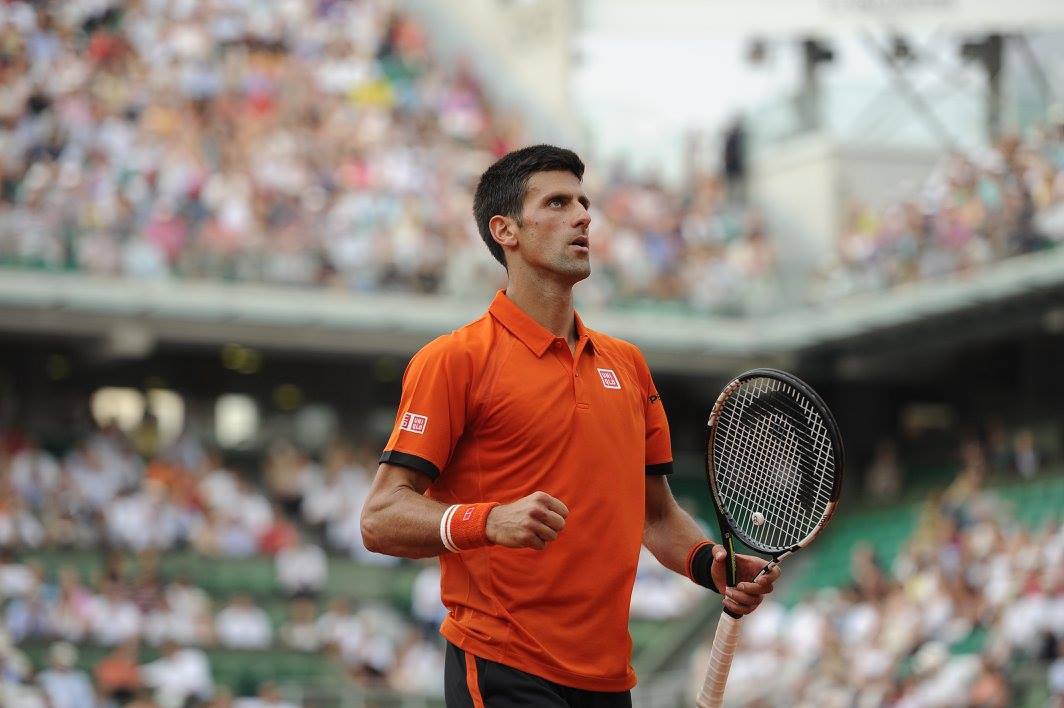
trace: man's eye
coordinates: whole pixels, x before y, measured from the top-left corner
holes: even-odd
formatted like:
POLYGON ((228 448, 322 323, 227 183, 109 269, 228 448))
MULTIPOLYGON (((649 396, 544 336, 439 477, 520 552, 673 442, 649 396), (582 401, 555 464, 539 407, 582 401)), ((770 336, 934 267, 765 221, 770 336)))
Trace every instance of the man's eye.
POLYGON ((549 200, 549 205, 554 206, 561 206, 564 204, 564 200, 560 197, 556 197, 549 200))

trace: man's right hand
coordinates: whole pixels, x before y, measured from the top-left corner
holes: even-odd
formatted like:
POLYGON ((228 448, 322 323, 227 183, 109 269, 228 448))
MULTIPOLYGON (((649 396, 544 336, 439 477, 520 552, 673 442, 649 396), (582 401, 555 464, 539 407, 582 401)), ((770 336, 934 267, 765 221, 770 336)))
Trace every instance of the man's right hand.
POLYGON ((513 503, 494 507, 487 516, 486 533, 489 541, 498 545, 514 548, 531 548, 542 551, 549 542, 555 540, 564 527, 569 511, 563 502, 542 491, 537 491, 513 503))

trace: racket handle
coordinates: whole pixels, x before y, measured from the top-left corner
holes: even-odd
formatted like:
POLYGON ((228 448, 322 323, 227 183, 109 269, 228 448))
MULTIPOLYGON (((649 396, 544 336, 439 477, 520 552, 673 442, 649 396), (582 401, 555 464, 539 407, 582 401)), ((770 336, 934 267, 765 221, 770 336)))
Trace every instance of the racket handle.
POLYGON ((726 613, 722 613, 718 622, 705 679, 696 702, 697 708, 720 708, 723 704, 724 693, 734 653, 740 634, 740 621, 726 613))

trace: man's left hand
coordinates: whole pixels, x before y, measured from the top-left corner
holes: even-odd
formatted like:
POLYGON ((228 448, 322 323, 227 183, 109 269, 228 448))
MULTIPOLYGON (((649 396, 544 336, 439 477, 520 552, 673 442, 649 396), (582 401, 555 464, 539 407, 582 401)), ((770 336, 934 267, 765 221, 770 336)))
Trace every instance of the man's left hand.
POLYGON ((713 547, 713 558, 711 573, 714 583, 724 596, 724 607, 738 615, 745 615, 754 611, 760 604, 764 596, 772 591, 774 583, 780 576, 779 565, 774 566, 772 570, 755 579, 768 562, 756 556, 736 554, 736 587, 727 587, 726 578, 727 553, 723 545, 718 544, 713 547))

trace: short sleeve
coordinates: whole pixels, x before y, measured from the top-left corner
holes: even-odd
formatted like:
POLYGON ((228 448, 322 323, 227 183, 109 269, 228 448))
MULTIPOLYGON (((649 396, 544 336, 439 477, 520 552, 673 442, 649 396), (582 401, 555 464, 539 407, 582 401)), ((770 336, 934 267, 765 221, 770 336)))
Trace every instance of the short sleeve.
POLYGON ((465 426, 469 395, 472 385, 473 366, 468 352, 454 341, 453 335, 442 337, 428 344, 413 357, 403 377, 402 394, 394 426, 380 461, 420 471, 435 480, 446 465, 465 426))
POLYGON ((655 385, 648 367, 641 353, 636 349, 634 353, 644 395, 645 417, 645 456, 646 474, 651 475, 662 475, 671 473, 673 460, 669 427, 663 403, 655 385))

